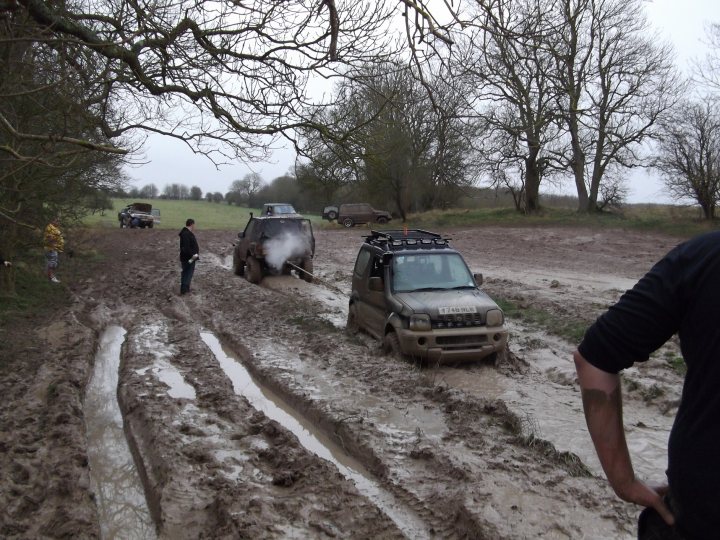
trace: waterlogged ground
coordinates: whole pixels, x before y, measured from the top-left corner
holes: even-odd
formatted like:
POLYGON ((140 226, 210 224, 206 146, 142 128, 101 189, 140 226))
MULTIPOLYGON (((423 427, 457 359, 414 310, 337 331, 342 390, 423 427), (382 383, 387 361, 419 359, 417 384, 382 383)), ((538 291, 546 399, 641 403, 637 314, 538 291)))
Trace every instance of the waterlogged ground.
MULTIPOLYGON (((110 229, 72 237, 75 249, 87 256, 66 261, 61 275, 75 302, 51 321, 20 321, 0 333, 4 365, 0 378, 5 404, 0 415, 0 471, 0 536, 21 538, 42 536, 174 538, 634 538, 638 508, 618 501, 605 484, 585 429, 571 355, 575 344, 556 334, 567 323, 588 324, 678 241, 654 234, 562 228, 479 228, 447 231, 474 271, 484 273, 486 291, 514 307, 509 358, 501 364, 423 369, 383 354, 368 335, 350 336, 343 331, 352 267, 364 229, 317 231, 316 282, 309 284, 293 276, 269 277, 257 287, 230 272, 233 231, 203 231, 200 223, 196 235, 202 250, 190 295, 179 297, 178 231, 110 229), (94 454, 121 455, 119 442, 104 442, 91 426, 102 401, 117 401, 127 442, 147 504, 142 509, 121 482, 102 484, 103 479, 128 476, 123 459, 116 473, 97 464, 94 454), (100 340, 108 328, 123 342, 115 342, 118 384, 91 384, 94 366, 109 352, 100 340), (114 529, 113 511, 137 513, 139 521, 125 530, 114 529), (148 513, 156 527, 146 528, 148 513)), ((672 343, 643 365, 625 373, 627 429, 639 475, 661 482, 666 459, 665 445, 682 383, 667 361, 678 353, 672 343)))

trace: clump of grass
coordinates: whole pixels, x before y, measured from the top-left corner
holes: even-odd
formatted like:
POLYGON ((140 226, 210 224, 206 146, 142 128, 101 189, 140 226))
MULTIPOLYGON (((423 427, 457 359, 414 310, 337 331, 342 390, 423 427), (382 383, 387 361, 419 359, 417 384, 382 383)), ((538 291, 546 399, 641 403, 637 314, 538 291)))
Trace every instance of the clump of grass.
POLYGON ((669 352, 669 357, 667 357, 667 362, 671 369, 680 375, 684 376, 687 371, 687 367, 682 357, 669 352))
POLYGON ((531 307, 521 306, 509 300, 495 297, 496 301, 505 314, 506 318, 520 320, 532 326, 539 327, 551 334, 555 335, 564 339, 571 343, 579 343, 582 339, 587 328, 588 322, 569 319, 546 311, 531 307))

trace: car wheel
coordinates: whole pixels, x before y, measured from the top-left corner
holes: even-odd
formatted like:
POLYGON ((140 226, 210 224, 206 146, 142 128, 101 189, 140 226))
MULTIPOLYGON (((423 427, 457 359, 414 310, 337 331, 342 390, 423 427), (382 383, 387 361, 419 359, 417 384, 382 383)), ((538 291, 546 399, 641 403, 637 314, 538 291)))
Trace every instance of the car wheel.
POLYGON ((383 341, 383 349, 386 354, 399 358, 403 358, 403 354, 397 334, 395 331, 390 331, 385 337, 383 341))
POLYGON ((153 228, 154 227, 154 223, 149 223, 148 226, 149 228, 153 228))
POLYGON ((343 226, 346 228, 350 228, 354 226, 354 221, 350 218, 344 218, 342 222, 343 226))
POLYGON ((259 261, 254 257, 248 256, 246 260, 247 269, 246 276, 249 282, 254 284, 258 284, 262 279, 262 268, 259 261))
POLYGON ((332 211, 328 212, 327 216, 329 220, 334 220, 337 218, 337 214, 335 211, 332 211))
POLYGON ((378 217, 377 222, 380 224, 385 224, 389 221, 388 220, 386 217, 382 216, 380 217, 378 217))
POLYGON ((233 270, 234 274, 240 276, 244 276, 245 272, 245 262, 240 259, 234 253, 233 258, 233 270))
POLYGON ((348 310, 348 315, 346 325, 346 330, 348 334, 354 335, 358 333, 360 329, 357 319, 356 307, 355 304, 350 304, 348 310))
POLYGON ((121 219, 119 225, 121 229, 126 227, 124 225, 124 224, 122 220, 121 219))
POLYGON ((313 283, 313 262, 311 258, 307 257, 307 258, 303 259, 301 266, 304 271, 300 277, 309 283, 313 283))

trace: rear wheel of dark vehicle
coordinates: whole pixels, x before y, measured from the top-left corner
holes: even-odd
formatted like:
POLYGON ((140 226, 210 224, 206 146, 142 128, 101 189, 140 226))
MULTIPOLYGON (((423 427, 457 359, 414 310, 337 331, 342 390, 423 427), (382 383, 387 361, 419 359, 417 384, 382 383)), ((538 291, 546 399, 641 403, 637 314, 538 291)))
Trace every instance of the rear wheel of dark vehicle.
POLYGON ((343 226, 346 228, 350 228, 354 226, 354 221, 350 218, 344 218, 342 222, 343 226))
POLYGON ((333 220, 337 219, 337 213, 334 211, 329 211, 327 215, 329 220, 333 220))
POLYGON ((248 256, 246 260, 247 269, 246 276, 250 283, 257 284, 261 281, 262 277, 262 268, 259 261, 254 257, 248 256))
POLYGON ((301 273, 301 278, 311 284, 313 280, 313 263, 312 259, 308 257, 308 258, 303 259, 301 267, 305 271, 301 273))
POLYGON ((358 333, 360 329, 357 319, 356 307, 355 304, 350 304, 348 311, 348 315, 346 325, 346 330, 348 334, 354 335, 358 333))
POLYGON ((233 270, 234 274, 240 276, 244 276, 245 272, 245 262, 240 259, 234 253, 233 258, 233 270))
POLYGON ((386 354, 393 356, 400 359, 404 357, 400 344, 399 339, 396 332, 390 331, 385 337, 383 341, 383 349, 386 354))
POLYGON ((149 228, 153 228, 154 227, 154 223, 149 223, 148 226, 149 228))
POLYGON ((380 224, 385 224, 389 221, 388 220, 385 216, 380 216, 379 218, 378 216, 377 222, 380 224))

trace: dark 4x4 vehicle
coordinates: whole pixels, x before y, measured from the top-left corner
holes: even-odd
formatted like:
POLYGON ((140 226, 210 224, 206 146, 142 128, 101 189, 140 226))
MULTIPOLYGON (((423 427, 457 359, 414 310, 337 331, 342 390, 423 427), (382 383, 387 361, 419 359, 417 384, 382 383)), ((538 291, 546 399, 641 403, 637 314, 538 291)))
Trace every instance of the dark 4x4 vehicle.
POLYGON ((153 228, 155 221, 154 217, 151 212, 152 210, 152 205, 147 203, 138 203, 136 202, 129 205, 123 209, 118 214, 118 219, 121 228, 144 228, 146 227, 153 228))
POLYGON ((289 274, 294 265, 300 277, 311 283, 312 278, 315 241, 310 220, 297 216, 271 216, 255 217, 251 217, 243 232, 238 233, 239 242, 236 243, 233 253, 233 270, 236 275, 245 275, 251 283, 259 283, 265 274, 289 274))
POLYGON ((342 204, 338 207, 334 206, 328 206, 323 209, 322 218, 331 221, 336 220, 346 228, 350 228, 357 224, 377 223, 384 224, 391 220, 392 216, 389 212, 375 209, 368 203, 353 203, 351 204, 342 204))
POLYGON ((394 231, 372 231, 361 247, 354 267, 347 327, 352 332, 362 329, 382 341, 385 350, 402 356, 407 355, 427 362, 440 363, 481 359, 505 350, 508 334, 504 326, 504 314, 495 302, 479 288, 483 278, 480 274, 472 275, 460 253, 450 247, 449 240, 435 233, 420 230, 394 231))

